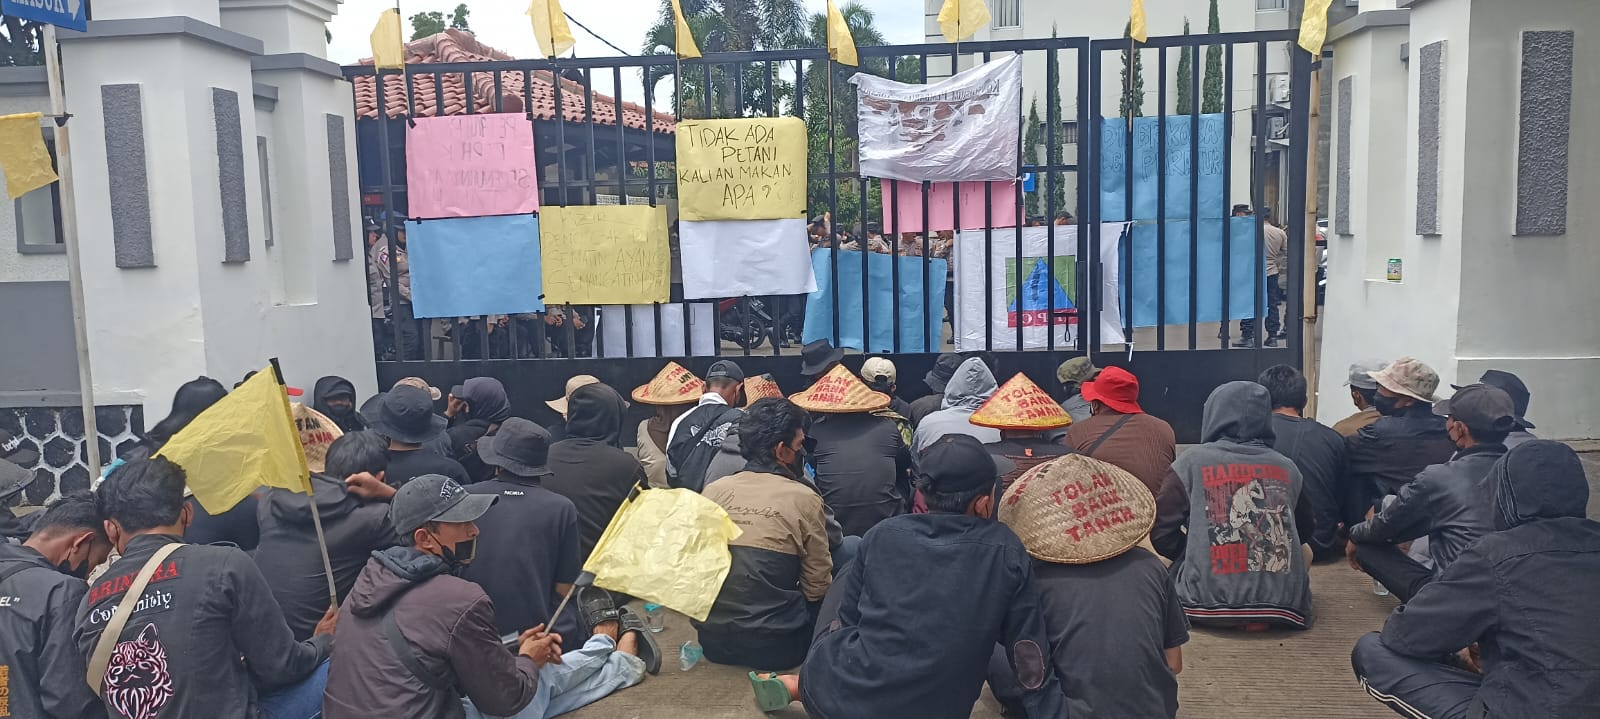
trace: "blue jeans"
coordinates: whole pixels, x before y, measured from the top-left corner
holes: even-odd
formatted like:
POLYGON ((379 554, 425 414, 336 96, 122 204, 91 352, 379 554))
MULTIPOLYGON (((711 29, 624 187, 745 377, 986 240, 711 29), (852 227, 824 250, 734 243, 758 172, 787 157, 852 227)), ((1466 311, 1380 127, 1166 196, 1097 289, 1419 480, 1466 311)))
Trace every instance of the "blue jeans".
MULTIPOLYGON (((599 700, 618 690, 637 684, 645 675, 645 665, 638 657, 616 651, 615 641, 607 635, 593 635, 581 648, 562 655, 563 664, 549 664, 541 667, 538 676, 539 683, 534 699, 520 711, 505 719, 548 719, 577 709, 599 700)), ((462 699, 467 719, 496 719, 477 710, 468 699, 462 699)))
POLYGON ((270 692, 262 694, 258 697, 258 706, 264 719, 321 719, 323 698, 328 678, 330 662, 326 659, 305 679, 298 683, 286 686, 270 692))

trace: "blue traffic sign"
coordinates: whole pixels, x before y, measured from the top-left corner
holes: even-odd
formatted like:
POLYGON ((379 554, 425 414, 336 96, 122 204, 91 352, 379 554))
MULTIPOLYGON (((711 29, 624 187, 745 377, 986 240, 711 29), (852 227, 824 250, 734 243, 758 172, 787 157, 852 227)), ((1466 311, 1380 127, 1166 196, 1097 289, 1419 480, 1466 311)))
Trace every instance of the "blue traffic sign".
POLYGON ((1030 172, 1022 174, 1023 184, 1023 190, 1026 192, 1035 192, 1036 190, 1037 181, 1035 173, 1030 172))
POLYGON ((0 0, 0 11, 5 15, 39 22, 77 31, 85 31, 87 27, 86 0, 0 0))

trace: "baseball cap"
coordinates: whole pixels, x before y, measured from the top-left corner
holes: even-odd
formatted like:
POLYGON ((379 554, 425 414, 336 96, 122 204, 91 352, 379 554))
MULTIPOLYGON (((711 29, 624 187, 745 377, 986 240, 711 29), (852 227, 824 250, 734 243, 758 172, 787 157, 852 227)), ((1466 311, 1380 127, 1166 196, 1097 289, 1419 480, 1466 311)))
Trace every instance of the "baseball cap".
POLYGON ((498 498, 494 495, 469 493, 458 483, 443 475, 429 474, 417 477, 400 488, 391 501, 389 516, 393 527, 401 537, 405 537, 429 522, 457 523, 474 521, 483 515, 498 498))
POLYGON ((25 468, 33 466, 39 460, 39 452, 26 438, 12 434, 4 429, 0 429, 0 459, 25 468))
POLYGON ((1376 380, 1372 378, 1372 373, 1381 371, 1386 367, 1387 363, 1381 360, 1367 359, 1350 364, 1348 378, 1345 385, 1364 390, 1374 390, 1378 387, 1376 380))
POLYGON ((862 364, 861 377, 868 385, 881 389, 896 384, 897 369, 894 363, 886 357, 870 357, 862 364))
MULTIPOLYGON (((1531 399, 1531 393, 1523 381, 1515 374, 1501 370, 1487 370, 1480 378, 1479 382, 1502 389, 1510 396, 1513 402, 1518 426, 1524 429, 1532 429, 1536 426, 1525 419, 1531 399)), ((1453 390, 1461 390, 1461 386, 1452 385, 1453 390)))
POLYGON ((745 374, 738 364, 730 360, 719 360, 711 365, 705 377, 707 382, 716 379, 729 379, 742 383, 745 379, 745 374))
POLYGON ((998 478, 1015 470, 1015 464, 1005 457, 990 454, 976 438, 965 434, 949 434, 941 437, 925 448, 920 455, 918 465, 919 480, 930 491, 938 493, 953 493, 969 491, 992 485, 998 478))
POLYGON ((1436 402, 1433 407, 1434 414, 1448 417, 1464 424, 1470 429, 1491 432, 1509 432, 1516 427, 1514 404, 1509 394, 1497 387, 1481 383, 1463 387, 1450 398, 1436 402))

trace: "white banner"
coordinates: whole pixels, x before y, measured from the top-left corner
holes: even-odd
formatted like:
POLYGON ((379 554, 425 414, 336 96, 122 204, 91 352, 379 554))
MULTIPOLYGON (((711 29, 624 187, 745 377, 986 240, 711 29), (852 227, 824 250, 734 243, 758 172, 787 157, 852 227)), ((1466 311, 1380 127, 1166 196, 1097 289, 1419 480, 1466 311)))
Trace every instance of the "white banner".
MULTIPOLYGON (((961 231, 954 247, 955 349, 959 352, 988 350, 990 337, 994 351, 1017 350, 1017 326, 1022 326, 1023 349, 1048 348, 1052 331, 1055 336, 1054 344, 1058 349, 1076 343, 1079 324, 1079 306, 1087 295, 1076 287, 1079 280, 1089 274, 1077 264, 1077 226, 1055 226, 1053 275, 1047 226, 1021 228, 1021 252, 1019 258, 1017 228, 961 231), (989 315, 985 305, 985 232, 990 233, 988 263, 990 278, 989 315), (1018 282, 1019 264, 1022 281, 1018 282)), ((1103 345, 1124 342, 1119 307, 1118 279, 1119 275, 1118 248, 1126 223, 1104 223, 1100 225, 1100 253, 1103 282, 1100 289, 1100 339, 1103 345)))
POLYGON ((679 223, 682 275, 685 298, 689 300, 751 296, 809 294, 818 288, 811 264, 805 218, 774 220, 700 221, 683 221, 679 223))
MULTIPOLYGON (((656 313, 654 305, 603 305, 597 320, 597 329, 603 336, 603 356, 608 358, 627 357, 656 357, 656 313), (627 345, 628 321, 631 317, 633 348, 630 356, 627 345)), ((685 352, 684 303, 660 304, 661 332, 661 357, 710 356, 716 354, 717 340, 714 303, 690 303, 690 351, 685 352)))
POLYGON ((1018 177, 1021 122, 1022 55, 1013 54, 928 85, 906 84, 858 72, 849 80, 859 88, 858 114, 860 171, 861 176, 917 181, 987 181, 1010 180, 1018 177))

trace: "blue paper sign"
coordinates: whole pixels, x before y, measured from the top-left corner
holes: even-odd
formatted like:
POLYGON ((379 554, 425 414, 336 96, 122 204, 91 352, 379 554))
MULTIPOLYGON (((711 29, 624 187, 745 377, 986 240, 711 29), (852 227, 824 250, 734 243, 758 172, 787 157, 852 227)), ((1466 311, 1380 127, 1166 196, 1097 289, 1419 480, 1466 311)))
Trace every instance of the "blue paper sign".
POLYGON ((1035 192, 1037 188, 1037 183, 1036 174, 1032 172, 1027 172, 1022 175, 1023 192, 1035 192))
POLYGON ((5 15, 52 25, 81 32, 87 30, 87 19, 86 14, 87 0, 0 0, 0 12, 5 15))
POLYGON ((935 291, 923 293, 923 258, 871 253, 867 255, 867 285, 871 302, 863 302, 862 253, 857 251, 840 251, 837 259, 838 336, 835 341, 833 322, 833 275, 832 249, 812 250, 812 261, 818 289, 808 296, 802 339, 806 342, 827 338, 839 347, 859 349, 865 352, 920 352, 930 345, 936 352, 940 346, 948 262, 943 259, 927 259, 927 276, 935 291), (894 304, 894 263, 899 263, 899 307, 896 315, 894 304), (871 312, 868 342, 863 340, 863 318, 867 311, 871 312), (894 347, 895 321, 899 324, 899 348, 894 347))
MULTIPOLYGON (((1164 271, 1164 315, 1160 324, 1188 324, 1189 318, 1191 222, 1187 220, 1166 222, 1164 258, 1159 254, 1157 223, 1134 223, 1131 242, 1124 244, 1121 272, 1124 289, 1131 295, 1131 318, 1134 327, 1148 327, 1158 325, 1158 273, 1164 271)), ((1257 249, 1256 217, 1227 219, 1229 266, 1227 319, 1248 319, 1255 316, 1256 293, 1262 293, 1264 308, 1264 269, 1257 249)), ((1224 219, 1201 219, 1198 226, 1196 265, 1196 322, 1219 322, 1223 316, 1223 287, 1222 264, 1224 219)))
POLYGON ((457 218, 407 222, 410 281, 414 313, 417 318, 464 317, 544 311, 537 217, 531 214, 467 218, 457 218))
POLYGON ((1223 218, 1229 211, 1223 180, 1223 162, 1227 147, 1224 136, 1224 123, 1222 114, 1203 114, 1198 119, 1199 138, 1198 165, 1191 169, 1191 149, 1195 123, 1191 116, 1166 116, 1165 121, 1165 162, 1158 160, 1162 118, 1134 118, 1132 163, 1127 159, 1127 121, 1123 118, 1102 118, 1101 125, 1100 221, 1159 220, 1158 198, 1165 189, 1164 217, 1167 221, 1190 219, 1191 178, 1198 169, 1198 213, 1201 218, 1223 218), (1132 175, 1132 199, 1128 197, 1128 179, 1132 175), (1160 187, 1160 174, 1165 175, 1165 188, 1160 187))

